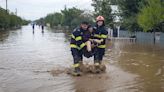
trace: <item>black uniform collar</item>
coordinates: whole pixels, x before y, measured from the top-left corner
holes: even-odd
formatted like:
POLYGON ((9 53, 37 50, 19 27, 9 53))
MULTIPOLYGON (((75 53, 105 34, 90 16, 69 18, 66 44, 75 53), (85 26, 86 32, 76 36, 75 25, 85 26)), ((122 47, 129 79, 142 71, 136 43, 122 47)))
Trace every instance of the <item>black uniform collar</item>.
POLYGON ((103 28, 104 26, 103 25, 101 26, 96 25, 97 28, 103 28))

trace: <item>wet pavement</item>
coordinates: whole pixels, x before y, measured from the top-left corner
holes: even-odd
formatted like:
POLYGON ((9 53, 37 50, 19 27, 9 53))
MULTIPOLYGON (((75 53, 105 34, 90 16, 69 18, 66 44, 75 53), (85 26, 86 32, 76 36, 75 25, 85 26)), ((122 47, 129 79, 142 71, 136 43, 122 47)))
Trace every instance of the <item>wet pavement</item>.
MULTIPOLYGON (((98 74, 90 74, 84 75, 80 77, 74 77, 66 74, 65 70, 72 65, 72 59, 68 41, 64 33, 55 32, 55 30, 45 29, 45 33, 42 33, 40 28, 36 27, 34 35, 32 32, 32 26, 23 26, 22 29, 4 32, 0 32, 0 92, 163 92, 164 90, 164 47, 155 45, 149 45, 136 43, 114 42, 113 41, 112 45, 109 44, 104 60, 107 67, 106 73, 98 74), (50 72, 53 70, 54 72, 50 72)), ((89 63, 93 63, 92 57, 91 59, 84 59, 85 62, 89 63)))

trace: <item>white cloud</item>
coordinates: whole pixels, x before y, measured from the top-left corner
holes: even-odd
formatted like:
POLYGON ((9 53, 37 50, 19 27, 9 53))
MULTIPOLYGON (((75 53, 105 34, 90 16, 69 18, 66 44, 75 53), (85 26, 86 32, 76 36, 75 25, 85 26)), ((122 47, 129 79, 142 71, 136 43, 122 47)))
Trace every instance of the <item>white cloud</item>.
MULTIPOLYGON (((59 12, 62 8, 63 10, 65 5, 67 5, 68 8, 72 7, 76 7, 82 9, 88 9, 93 10, 93 7, 92 9, 91 4, 92 0, 8 0, 8 9, 13 12, 15 12, 16 8, 17 8, 18 11, 18 15, 27 19, 29 19, 34 20, 47 15, 48 13, 59 12)), ((5 1, 7 0, 0 0, 0 6, 4 8, 5 8, 5 1)))

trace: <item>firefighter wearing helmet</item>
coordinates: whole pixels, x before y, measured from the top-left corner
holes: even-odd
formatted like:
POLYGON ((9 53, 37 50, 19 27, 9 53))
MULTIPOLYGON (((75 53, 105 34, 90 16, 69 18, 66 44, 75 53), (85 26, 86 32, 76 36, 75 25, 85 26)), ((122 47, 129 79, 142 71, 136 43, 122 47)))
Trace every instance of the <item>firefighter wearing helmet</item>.
POLYGON ((95 29, 94 38, 95 39, 99 40, 98 44, 95 48, 94 59, 94 63, 96 67, 96 71, 99 72, 100 72, 100 66, 102 63, 103 58, 105 53, 106 44, 106 40, 108 35, 108 32, 105 27, 104 17, 102 16, 98 16, 96 19, 96 26, 93 28, 95 29))

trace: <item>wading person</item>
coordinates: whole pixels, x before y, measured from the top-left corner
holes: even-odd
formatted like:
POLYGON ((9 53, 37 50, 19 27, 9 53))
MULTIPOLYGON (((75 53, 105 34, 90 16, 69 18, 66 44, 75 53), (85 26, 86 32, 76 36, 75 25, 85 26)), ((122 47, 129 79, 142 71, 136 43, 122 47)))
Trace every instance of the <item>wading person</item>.
POLYGON ((34 33, 35 28, 35 24, 33 22, 32 26, 33 32, 34 33))
POLYGON ((83 40, 83 36, 85 31, 86 33, 88 26, 88 22, 85 22, 85 21, 81 23, 79 28, 77 28, 72 32, 71 37, 70 45, 73 58, 74 64, 73 63, 74 70, 73 75, 79 76, 80 74, 81 76, 80 63, 82 63, 83 57, 83 50, 86 45, 84 41, 83 40))
POLYGON ((96 26, 94 27, 95 29, 94 35, 94 39, 96 39, 96 42, 99 44, 95 47, 94 51, 95 49, 94 57, 94 61, 96 72, 99 73, 100 71, 100 66, 102 63, 103 57, 105 53, 106 44, 106 40, 107 38, 108 32, 105 27, 104 17, 102 16, 98 16, 96 19, 96 26))
POLYGON ((44 25, 43 24, 41 25, 42 33, 44 33, 44 25))

